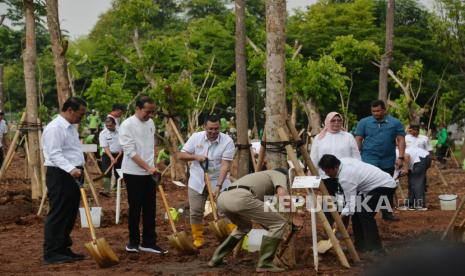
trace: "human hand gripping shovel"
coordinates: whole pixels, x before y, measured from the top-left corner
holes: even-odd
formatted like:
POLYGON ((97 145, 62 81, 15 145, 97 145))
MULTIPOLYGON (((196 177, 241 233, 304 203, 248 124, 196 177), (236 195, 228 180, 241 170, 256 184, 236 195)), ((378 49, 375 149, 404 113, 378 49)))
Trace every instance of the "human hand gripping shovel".
POLYGON ((88 224, 91 233, 92 241, 85 244, 86 249, 92 257, 97 263, 100 268, 104 268, 113 266, 119 263, 119 259, 104 238, 97 239, 91 217, 90 210, 89 210, 86 192, 81 182, 76 179, 76 184, 79 186, 88 224))
POLYGON ((210 180, 208 173, 208 158, 203 163, 199 163, 204 171, 204 177, 205 185, 207 188, 209 198, 212 209, 213 216, 215 221, 209 223, 209 229, 213 232, 217 239, 221 242, 229 236, 230 231, 225 220, 218 218, 217 210, 215 200, 212 193, 210 180))
POLYGON ((167 201, 162 184, 160 183, 161 179, 161 175, 157 174, 152 176, 153 181, 154 180, 158 187, 163 203, 165 209, 173 232, 173 234, 168 236, 168 239, 172 246, 177 250, 179 254, 187 254, 191 255, 198 254, 198 250, 194 246, 184 231, 178 232, 170 212, 170 208, 167 201))

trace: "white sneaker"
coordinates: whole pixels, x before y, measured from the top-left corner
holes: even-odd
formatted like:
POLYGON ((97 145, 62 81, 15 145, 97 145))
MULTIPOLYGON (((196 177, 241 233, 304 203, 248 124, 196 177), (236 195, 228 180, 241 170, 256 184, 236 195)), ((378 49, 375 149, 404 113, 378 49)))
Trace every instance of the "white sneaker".
POLYGON ((415 210, 418 211, 426 211, 429 209, 426 207, 416 207, 415 210))
POLYGON ((140 251, 153 253, 160 254, 164 254, 168 253, 168 251, 163 249, 156 245, 148 247, 144 247, 139 245, 139 249, 140 251))

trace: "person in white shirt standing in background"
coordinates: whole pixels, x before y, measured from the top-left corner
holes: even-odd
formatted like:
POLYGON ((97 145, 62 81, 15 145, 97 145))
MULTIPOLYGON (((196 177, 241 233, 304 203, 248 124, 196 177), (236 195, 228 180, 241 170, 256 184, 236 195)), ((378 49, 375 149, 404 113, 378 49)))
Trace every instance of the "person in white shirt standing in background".
POLYGON ((104 196, 109 197, 110 193, 111 185, 111 180, 112 172, 114 172, 116 178, 119 178, 119 174, 115 170, 121 168, 122 158, 121 154, 122 150, 121 146, 119 142, 119 133, 116 128, 116 124, 115 120, 111 117, 107 117, 105 121, 105 126, 104 130, 100 133, 99 138, 100 147, 104 148, 104 153, 102 157, 102 171, 104 172, 113 164, 114 164, 113 168, 105 175, 104 180, 104 191, 100 193, 104 196))
POLYGON ((420 134, 420 127, 417 125, 410 125, 408 132, 408 133, 405 137, 406 147, 417 147, 422 149, 428 152, 432 153, 433 149, 431 145, 427 136, 420 134))
POLYGON ((5 120, 4 119, 4 111, 0 112, 0 167, 2 166, 4 158, 4 152, 6 149, 8 145, 8 127, 5 120))
MULTIPOLYGON (((190 209, 190 220, 194 242, 194 246, 198 248, 202 247, 204 243, 203 232, 204 228, 203 221, 205 205, 208 195, 204 179, 204 172, 201 166, 208 158, 208 170, 211 183, 211 188, 217 198, 220 192, 230 185, 230 181, 228 175, 230 169, 230 165, 234 157, 235 147, 234 142, 231 137, 219 131, 220 125, 218 116, 214 115, 208 115, 204 124, 204 131, 194 133, 188 140, 179 154, 179 159, 187 161, 193 161, 190 167, 190 177, 188 183, 188 194, 190 209)), ((227 225, 231 231, 236 227, 231 223, 227 225)))
POLYGON ((72 241, 70 235, 72 231, 78 211, 80 199, 80 194, 79 187, 76 182, 82 180, 82 173, 84 162, 84 157, 77 129, 73 124, 78 124, 86 112, 86 101, 76 97, 71 97, 63 104, 61 113, 45 127, 42 137, 42 142, 46 169, 46 186, 47 186, 50 209, 45 222, 44 233, 43 257, 46 264, 52 264, 76 261, 84 259, 83 255, 77 254, 71 251, 72 241))
MULTIPOLYGON (((359 150, 357 144, 353 135, 343 129, 343 120, 341 115, 336 112, 331 112, 326 115, 324 129, 316 136, 312 143, 310 154, 313 164, 317 165, 321 158, 325 154, 330 154, 335 156, 338 158, 348 157, 360 160, 361 159, 359 150)), ((319 173, 330 195, 334 196, 337 194, 343 195, 343 191, 336 178, 328 177, 320 167, 319 169, 319 173)), ((330 224, 333 224, 333 218, 329 212, 324 212, 330 224)))
POLYGON ((129 234, 129 242, 126 247, 126 251, 136 253, 140 251, 162 254, 168 253, 167 251, 160 248, 156 243, 155 221, 156 209, 156 183, 152 177, 159 172, 155 166, 154 162, 155 154, 155 126, 152 119, 155 112, 155 105, 154 100, 146 96, 142 96, 136 102, 135 114, 124 121, 119 129, 119 140, 124 152, 122 167, 123 177, 126 184, 129 208, 128 226, 129 234), (143 222, 142 243, 141 241, 139 226, 141 214, 143 222))

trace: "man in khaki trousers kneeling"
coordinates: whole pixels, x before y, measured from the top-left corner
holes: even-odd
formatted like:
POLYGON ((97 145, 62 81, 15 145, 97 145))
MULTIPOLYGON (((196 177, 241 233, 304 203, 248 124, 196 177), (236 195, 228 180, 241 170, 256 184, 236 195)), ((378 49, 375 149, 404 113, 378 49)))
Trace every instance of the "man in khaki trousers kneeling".
MULTIPOLYGON (((265 211, 265 196, 289 196, 286 188, 287 180, 287 171, 284 169, 271 170, 263 171, 247 175, 239 179, 219 195, 217 203, 220 211, 226 215, 237 227, 219 247, 215 251, 208 265, 212 268, 223 263, 223 258, 227 256, 241 239, 245 235, 252 229, 252 221, 263 226, 268 232, 263 238, 261 243, 259 259, 256 270, 258 272, 283 272, 285 269, 275 266, 273 263, 274 256, 282 238, 287 220, 280 213, 269 210, 265 211)), ((293 216, 293 223, 297 226, 303 225, 303 220, 301 216, 293 216)))

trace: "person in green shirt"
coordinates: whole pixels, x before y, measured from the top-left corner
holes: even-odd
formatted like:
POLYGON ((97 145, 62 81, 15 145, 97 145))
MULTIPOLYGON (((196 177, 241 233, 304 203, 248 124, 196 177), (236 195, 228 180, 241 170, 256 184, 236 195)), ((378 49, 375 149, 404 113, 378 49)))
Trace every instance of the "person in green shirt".
POLYGON ((436 152, 436 156, 438 161, 440 162, 441 168, 444 168, 446 164, 446 160, 445 157, 447 153, 448 145, 448 136, 447 129, 444 123, 440 123, 438 130, 436 137, 437 137, 436 152))
POLYGON ((88 127, 91 133, 95 135, 99 131, 99 127, 101 123, 100 117, 99 116, 95 109, 93 109, 91 113, 88 117, 88 127))

